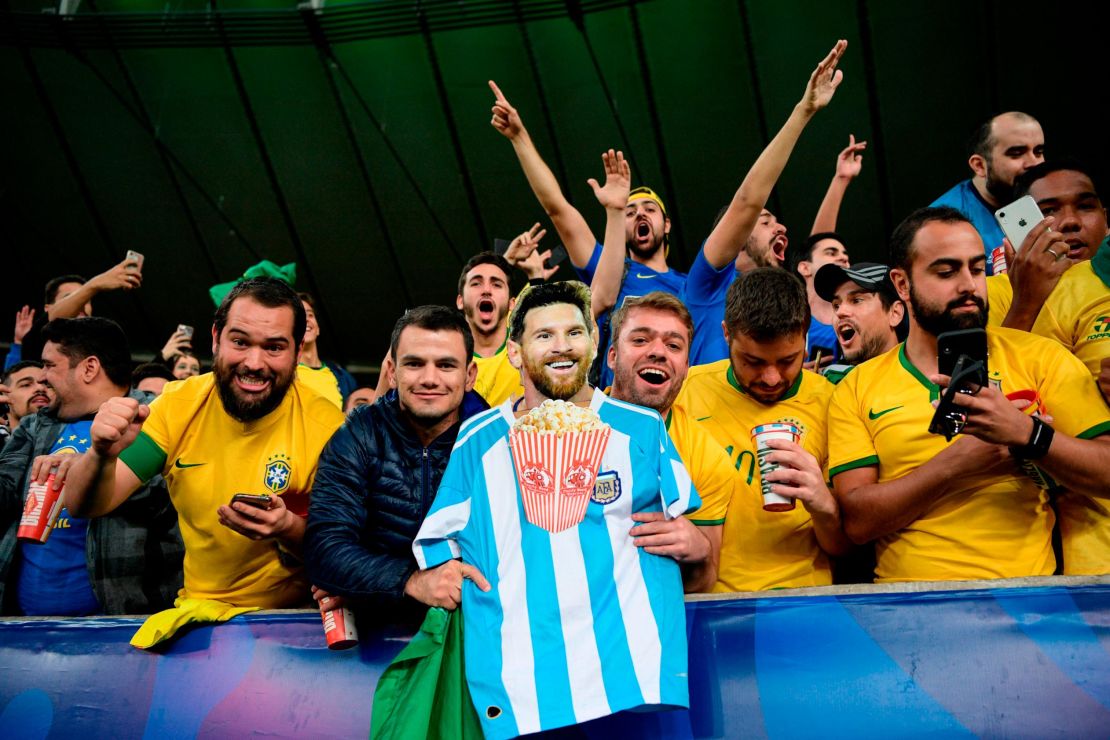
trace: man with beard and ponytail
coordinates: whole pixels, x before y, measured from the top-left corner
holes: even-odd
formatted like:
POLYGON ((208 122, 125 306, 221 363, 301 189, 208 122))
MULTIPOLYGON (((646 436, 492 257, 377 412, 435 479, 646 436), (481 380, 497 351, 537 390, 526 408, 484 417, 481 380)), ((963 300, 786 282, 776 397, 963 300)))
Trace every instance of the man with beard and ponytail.
POLYGON ((1003 246, 1004 235, 993 214, 995 210, 1014 201, 1014 180, 1025 171, 1043 162, 1045 145, 1042 127, 1034 117, 1019 111, 1011 111, 994 116, 977 128, 970 141, 968 164, 974 176, 956 185, 933 202, 930 207, 951 207, 962 213, 977 230, 984 244, 984 251, 988 259, 988 274, 997 274, 990 261, 993 251, 1003 246))
POLYGON ((91 447, 69 467, 66 482, 66 504, 77 517, 100 517, 113 511, 146 481, 162 473, 179 516, 185 548, 183 599, 210 600, 237 607, 288 608, 309 602, 309 586, 299 559, 310 490, 322 448, 344 419, 335 404, 296 380, 297 357, 305 334, 306 316, 302 301, 288 284, 272 278, 255 278, 238 283, 219 304, 212 328, 213 372, 176 382, 148 407, 131 398, 115 398, 103 404, 91 423, 91 447), (236 493, 267 497, 252 503, 231 502, 236 493))
MULTIPOLYGON (((524 289, 510 318, 510 360, 523 370, 524 408, 514 413, 509 401, 463 423, 434 502, 412 546, 424 581, 435 587, 422 590, 416 597, 430 605, 453 609, 462 604, 467 681, 487 737, 510 737, 585 722, 626 710, 688 707, 687 667, 680 563, 703 561, 709 554, 709 542, 697 532, 685 542, 639 542, 636 513, 659 513, 669 520, 699 506, 699 499, 656 411, 609 398, 585 381, 596 350, 590 326, 590 293, 583 283, 558 282, 524 289), (509 437, 516 418, 553 398, 591 409, 610 432, 588 500, 577 499, 586 507, 555 523, 520 488, 509 437)), ((690 722, 683 714, 638 713, 620 718, 646 737, 671 737, 690 722)))
POLYGON ((891 278, 901 299, 909 305, 911 317, 907 342, 853 370, 836 388, 829 409, 829 466, 847 535, 856 542, 876 541, 878 581, 955 580, 1050 575, 1057 568, 1051 542, 1054 517, 1046 494, 1028 474, 1034 465, 1072 493, 1106 501, 1110 487, 1110 412, 1084 365, 1055 342, 1014 329, 986 327, 989 383, 972 394, 956 394, 955 403, 967 414, 963 434, 950 441, 927 430, 948 378, 938 374, 937 337, 944 332, 987 326, 984 244, 971 221, 952 208, 925 208, 913 213, 897 227, 891 239, 891 278))
MULTIPOLYGON (((783 171, 802 132, 815 115, 830 103, 843 78, 843 71, 837 68, 848 42, 840 39, 812 72, 802 96, 779 131, 752 165, 729 204, 722 212, 691 266, 682 297, 694 317, 695 333, 690 355, 692 364, 698 365, 717 362, 729 356, 728 342, 722 330, 728 291, 738 276, 757 268, 783 267, 788 246, 787 229, 766 206, 774 187, 783 171)), ((859 148, 854 143, 849 147, 854 157, 859 148)))

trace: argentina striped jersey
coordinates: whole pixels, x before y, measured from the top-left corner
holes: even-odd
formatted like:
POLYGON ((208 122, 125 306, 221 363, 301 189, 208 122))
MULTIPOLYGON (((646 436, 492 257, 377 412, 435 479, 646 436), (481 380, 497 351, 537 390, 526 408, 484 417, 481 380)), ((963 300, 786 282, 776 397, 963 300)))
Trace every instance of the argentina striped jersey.
POLYGON ((554 534, 527 521, 513 467, 508 434, 515 419, 509 402, 467 421, 461 429, 435 500, 413 546, 420 567, 427 570, 456 557, 478 568, 493 586, 487 594, 466 579, 462 593, 467 681, 487 738, 504 738, 566 726, 635 707, 664 708, 688 707, 685 613, 680 569, 673 559, 644 552, 632 543, 632 513, 664 511, 669 519, 699 507, 699 498, 657 412, 614 400, 595 390, 591 406, 612 430, 584 521, 554 534))

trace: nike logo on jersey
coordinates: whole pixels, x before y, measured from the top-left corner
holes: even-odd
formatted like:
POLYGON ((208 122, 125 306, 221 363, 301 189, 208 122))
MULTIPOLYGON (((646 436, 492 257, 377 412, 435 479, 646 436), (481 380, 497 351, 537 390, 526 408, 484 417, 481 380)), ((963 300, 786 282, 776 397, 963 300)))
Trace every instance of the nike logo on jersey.
POLYGON ((179 469, 183 469, 188 468, 205 465, 207 463, 202 463, 186 464, 182 463, 180 459, 175 461, 175 467, 179 469))
POLYGON ((657 277, 657 275, 636 274, 636 277, 642 279, 649 279, 657 277))
POLYGON ((873 409, 869 409, 868 415, 870 420, 875 420, 886 414, 899 409, 904 406, 897 406, 876 413, 873 409))
POLYGON ((701 417, 696 419, 696 421, 703 421, 712 418, 711 415, 709 416, 701 417))

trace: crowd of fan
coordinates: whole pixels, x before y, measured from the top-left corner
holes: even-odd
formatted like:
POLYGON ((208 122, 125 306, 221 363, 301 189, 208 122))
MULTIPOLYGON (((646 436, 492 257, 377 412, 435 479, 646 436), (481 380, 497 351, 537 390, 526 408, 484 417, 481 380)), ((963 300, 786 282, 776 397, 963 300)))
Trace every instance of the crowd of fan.
POLYGON ((616 150, 602 154, 603 181, 589 181, 607 219, 600 240, 560 190, 514 107, 493 82, 492 127, 507 140, 593 302, 581 303, 541 289, 558 268, 537 223, 499 253, 476 253, 461 270, 454 306, 414 307, 397 320, 377 389, 358 388, 349 372, 322 359, 312 298, 273 278, 245 279, 222 300, 214 317, 212 372, 202 374, 193 328, 179 326, 154 362, 133 366, 123 328, 94 314, 91 302, 100 292, 141 288, 142 271, 128 260, 89 280, 66 274, 47 283, 43 310, 20 310, 0 389, 10 432, 0 454, 0 601, 3 615, 150 613, 190 599, 243 607, 347 606, 386 619, 409 619, 430 605, 453 608, 461 602, 465 579, 488 590, 487 575, 457 559, 421 570, 413 548, 465 421, 495 406, 525 412, 545 397, 586 403, 591 386, 659 414, 699 496, 702 507, 684 517, 638 514, 629 535, 638 547, 679 561, 687 592, 733 592, 872 581, 959 580, 1110 572, 1110 252, 1107 219, 1091 170, 1076 160, 1048 157, 1038 121, 1013 111, 992 117, 971 137, 969 179, 905 218, 890 238, 889 263, 853 263, 836 227, 841 203, 861 167, 866 143, 849 138, 808 234, 796 248, 766 203, 805 127, 831 102, 841 81, 842 41, 815 69, 798 104, 739 184, 685 274, 668 264, 669 217, 663 198, 648 187, 631 188, 631 164, 616 150), (951 379, 939 372, 936 338, 945 332, 986 327, 989 384, 956 397, 963 432, 952 441, 928 431, 935 408, 951 379), (16 541, 29 483, 48 480, 64 490, 65 507, 46 545, 16 541), (543 300, 579 310, 589 338, 530 321, 523 294, 513 295, 519 272, 543 300), (1019 245, 1006 241, 992 212, 1028 194, 1046 217, 1019 245), (796 442, 773 442, 763 476, 752 429, 775 422, 794 425, 796 442), (763 491, 799 502, 787 510, 766 510, 763 491), (268 495, 262 502, 231 499, 240 494, 268 495))

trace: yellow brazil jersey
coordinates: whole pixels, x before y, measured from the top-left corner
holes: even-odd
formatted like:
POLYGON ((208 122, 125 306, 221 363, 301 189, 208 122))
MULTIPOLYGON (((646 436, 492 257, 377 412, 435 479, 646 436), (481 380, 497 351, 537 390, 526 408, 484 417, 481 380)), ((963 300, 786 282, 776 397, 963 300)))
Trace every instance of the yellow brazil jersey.
POLYGON ((213 373, 206 373, 169 386, 152 404, 139 436, 120 458, 144 482, 160 472, 166 479, 171 500, 177 510, 185 548, 183 597, 221 600, 234 605, 280 608, 298 605, 308 600, 308 585, 301 566, 290 562, 274 540, 254 541, 218 523, 217 507, 229 503, 234 493, 281 495, 290 511, 306 516, 308 497, 321 449, 344 420, 343 414, 330 402, 296 379, 277 409, 256 422, 240 422, 227 415, 215 385, 213 373))
POLYGON ((674 404, 667 415, 666 426, 670 438, 681 458, 701 499, 701 507, 688 517, 696 524, 704 526, 720 525, 725 522, 727 510, 732 496, 736 475, 730 458, 709 434, 697 424, 681 406, 674 404))
POLYGON ((1075 265, 1066 271, 1045 303, 1032 330, 1036 334, 1056 340, 1083 362, 1094 377, 1098 377, 1101 361, 1110 355, 1110 248, 1105 241, 1094 259, 1075 265))
POLYGON ((297 376, 304 384, 329 400, 342 410, 343 406, 343 401, 337 378, 331 370, 325 365, 317 369, 304 364, 297 364, 297 376))
POLYGON ((519 370, 513 367, 509 361, 505 344, 503 344, 494 355, 485 358, 475 354, 474 359, 477 366, 477 377, 474 390, 482 396, 491 408, 499 406, 507 399, 516 399, 523 396, 524 391, 519 370))
POLYGON ((750 435, 753 427, 769 423, 787 421, 798 425, 802 432, 801 445, 824 466, 826 453, 826 409, 833 386, 819 375, 804 370, 782 400, 770 405, 761 404, 741 390, 727 359, 691 369, 677 401, 693 421, 710 434, 728 455, 737 474, 722 534, 722 548, 716 592, 746 591, 831 584, 831 573, 827 557, 818 545, 810 516, 801 504, 788 512, 768 512, 763 510, 754 446, 750 435))
POLYGON ((1013 292, 1012 285, 1007 274, 1006 273, 986 277, 987 300, 989 309, 988 314, 988 326, 1001 326, 1013 302, 1013 292))
MULTIPOLYGON (((1056 565, 1051 545, 1053 517, 1044 491, 1016 469, 1012 474, 975 474, 954 482, 952 489, 933 502, 918 519, 898 532, 879 538, 876 543, 878 581, 979 579, 1052 574, 1056 565)), ((939 398, 939 390, 906 357, 904 344, 859 366, 838 385, 829 408, 829 464, 831 477, 858 467, 877 466, 879 482, 895 480, 915 470, 949 446, 944 437, 927 432, 934 410, 930 401, 939 398)), ((1110 432, 1110 414, 1080 362, 1050 341, 1014 329, 988 327, 988 371, 991 385, 1008 394, 1035 391, 1044 409, 1055 418, 1052 426, 1069 436, 1089 437, 1110 432)))

